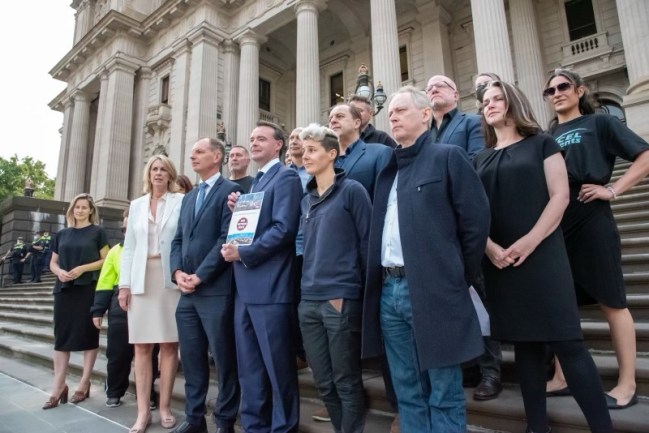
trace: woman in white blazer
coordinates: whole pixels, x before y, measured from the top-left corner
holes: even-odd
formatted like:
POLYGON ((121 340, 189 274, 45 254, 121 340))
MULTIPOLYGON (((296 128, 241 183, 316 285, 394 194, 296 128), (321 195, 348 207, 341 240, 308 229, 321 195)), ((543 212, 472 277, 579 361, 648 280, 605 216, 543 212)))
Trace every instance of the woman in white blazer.
POLYGON ((138 413, 137 419, 129 433, 143 433, 151 422, 151 415, 149 406, 152 375, 152 353, 154 344, 160 343, 160 424, 167 429, 177 424, 170 407, 171 394, 178 363, 178 336, 175 318, 175 311, 180 294, 176 285, 171 281, 170 262, 170 246, 176 231, 183 194, 176 192, 179 188, 176 182, 177 172, 170 159, 162 155, 155 155, 148 162, 144 170, 144 196, 132 201, 129 210, 129 222, 125 236, 120 268, 119 295, 120 306, 128 313, 129 343, 135 344, 135 372, 138 413))

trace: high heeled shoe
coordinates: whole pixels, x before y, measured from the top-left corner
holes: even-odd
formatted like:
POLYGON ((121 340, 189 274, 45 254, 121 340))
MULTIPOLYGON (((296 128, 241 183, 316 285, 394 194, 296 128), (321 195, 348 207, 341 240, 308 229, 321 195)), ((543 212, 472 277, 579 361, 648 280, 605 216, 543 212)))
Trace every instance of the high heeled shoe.
POLYGON ((60 404, 66 404, 68 401, 68 395, 69 389, 66 384, 61 392, 58 396, 50 396, 49 400, 46 402, 42 408, 44 410, 55 408, 60 404))
POLYGON ((149 411, 145 425, 142 427, 137 427, 133 426, 129 431, 129 433, 145 433, 146 429, 151 425, 152 421, 152 416, 150 412, 149 411))
POLYGON ((81 402, 88 398, 89 398, 90 392, 90 387, 86 390, 85 394, 83 391, 77 390, 74 393, 70 399, 70 402, 76 404, 81 402))

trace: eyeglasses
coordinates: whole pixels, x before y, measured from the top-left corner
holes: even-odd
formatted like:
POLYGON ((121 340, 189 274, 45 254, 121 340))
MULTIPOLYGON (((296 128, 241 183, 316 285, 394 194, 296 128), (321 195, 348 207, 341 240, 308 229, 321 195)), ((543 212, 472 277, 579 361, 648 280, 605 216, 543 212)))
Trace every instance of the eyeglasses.
POLYGON ((426 94, 431 92, 433 88, 441 89, 444 88, 449 88, 454 91, 457 90, 451 84, 445 81, 442 81, 428 85, 425 89, 426 94))
POLYGON ((556 92, 564 92, 571 88, 575 84, 568 82, 563 82, 554 87, 550 87, 546 88, 543 92, 543 99, 547 99, 555 95, 556 92))

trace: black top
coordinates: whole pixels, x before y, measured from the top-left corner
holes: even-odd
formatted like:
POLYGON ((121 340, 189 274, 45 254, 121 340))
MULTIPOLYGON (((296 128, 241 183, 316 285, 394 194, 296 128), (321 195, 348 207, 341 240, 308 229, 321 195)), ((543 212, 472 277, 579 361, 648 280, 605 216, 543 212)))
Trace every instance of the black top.
MULTIPOLYGON (((96 225, 91 225, 81 228, 67 228, 58 232, 52 244, 52 251, 58 254, 58 264, 61 269, 69 271, 78 266, 94 262, 101 258, 100 251, 103 247, 108 246, 108 239, 106 233, 103 228, 96 225)), ((95 271, 83 273, 80 277, 72 281, 64 283, 57 279, 53 293, 58 293, 64 288, 68 288, 77 285, 86 285, 92 283, 98 279, 99 270, 95 271)))
POLYGON ((435 122, 434 118, 431 125, 430 132, 431 136, 434 142, 439 142, 443 132, 453 118, 458 113, 458 109, 454 107, 454 109, 444 114, 441 124, 438 128, 435 122))
POLYGON ((371 124, 367 124, 366 128, 362 131, 360 135, 360 139, 366 143, 376 143, 383 144, 392 148, 397 148, 397 142, 385 132, 377 129, 371 124))
POLYGON ((12 249, 10 254, 9 257, 12 261, 15 260, 19 260, 24 259, 27 253, 27 248, 25 243, 20 244, 16 243, 12 249))
POLYGON ((628 128, 614 116, 601 113, 584 115, 564 123, 553 126, 549 131, 563 150, 567 166, 570 184, 573 189, 579 187, 583 184, 594 184, 605 185, 610 181, 616 157, 620 157, 631 162, 641 153, 649 149, 649 144, 628 128))
MULTIPOLYGON (((494 339, 508 341, 545 341, 574 340, 582 338, 570 267, 561 230, 557 228, 539 244, 532 254, 519 267, 496 268, 485 255, 483 266, 488 306, 491 316, 491 331, 494 339)), ((530 232, 537 222, 548 203, 549 197, 544 168, 544 160, 559 152, 560 148, 552 138, 543 134, 528 137, 503 149, 487 149, 476 156, 474 162, 489 199, 491 214, 490 239, 505 249, 530 232)))
POLYGON ((231 181, 239 185, 243 191, 243 194, 247 194, 250 192, 252 184, 254 178, 251 176, 245 176, 245 177, 231 181))

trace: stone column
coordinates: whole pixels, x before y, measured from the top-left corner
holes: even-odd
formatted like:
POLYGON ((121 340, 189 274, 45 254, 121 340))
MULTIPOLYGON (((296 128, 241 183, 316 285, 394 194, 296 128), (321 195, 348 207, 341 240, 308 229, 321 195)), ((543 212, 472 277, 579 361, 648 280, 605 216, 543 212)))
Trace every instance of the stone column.
POLYGON ((61 130, 61 140, 59 152, 56 178, 54 200, 65 201, 65 192, 68 170, 70 135, 70 130, 72 111, 72 102, 70 99, 66 99, 63 103, 63 124, 61 130))
POLYGON ((239 60, 238 45, 233 41, 229 39, 222 42, 222 48, 224 55, 224 82, 222 108, 222 119, 226 132, 226 137, 233 145, 238 144, 237 137, 237 114, 239 78, 239 60))
POLYGON ((549 109, 542 96, 542 91, 545 79, 543 56, 540 43, 534 7, 532 0, 509 0, 510 14, 510 20, 512 24, 512 32, 515 36, 513 39, 518 81, 517 85, 529 99, 537 120, 542 127, 546 129, 549 119, 549 109))
POLYGON ((250 30, 248 30, 236 39, 241 48, 241 53, 239 83, 239 101, 237 113, 237 134, 238 144, 248 147, 249 137, 259 118, 259 53, 260 45, 265 42, 265 37, 261 36, 250 30))
POLYGON ((185 165, 186 114, 188 108, 189 64, 190 42, 186 39, 181 39, 175 43, 172 47, 175 59, 170 77, 170 93, 174 99, 170 101, 171 107, 171 117, 170 134, 169 157, 176 165, 180 174, 192 175, 191 167, 185 165))
POLYGON ((471 0, 471 5, 478 73, 491 72, 498 74, 505 81, 514 83, 515 79, 504 5, 504 0, 471 0))
POLYGON ((99 144, 101 140, 102 133, 103 119, 105 115, 105 107, 108 85, 108 74, 106 70, 100 73, 100 89, 99 96, 97 117, 95 131, 95 135, 91 169, 90 194, 95 198, 97 192, 96 190, 98 170, 98 167, 100 163, 100 148, 99 144))
POLYGON ((78 194, 85 192, 86 163, 89 132, 90 108, 90 96, 82 91, 76 91, 73 96, 74 101, 73 116, 70 135, 66 184, 65 191, 63 195, 65 201, 69 201, 78 194))
MULTIPOLYGON (((373 67, 371 72, 375 87, 379 81, 383 84, 385 93, 389 96, 400 88, 401 82, 398 35, 395 0, 370 0, 372 27, 371 31, 372 53, 372 63, 373 67)), ((389 131, 386 107, 381 113, 374 118, 374 125, 379 129, 389 131)))
POLYGON ((218 90, 218 67, 219 55, 218 46, 221 41, 217 34, 205 28, 200 28, 187 37, 192 44, 190 76, 188 98, 187 127, 185 143, 185 153, 184 162, 189 164, 189 154, 193 145, 201 137, 216 137, 218 120, 217 116, 218 90))
POLYGON ((649 115, 649 53, 647 49, 649 42, 649 2, 642 0, 616 0, 620 25, 630 86, 624 99, 623 103, 626 113, 627 125, 644 138, 649 140, 649 123, 647 119, 649 115))
POLYGON ((98 167, 95 201, 99 206, 118 207, 124 207, 128 204, 129 174, 133 116, 134 88, 134 77, 138 65, 118 55, 109 60, 107 65, 108 75, 108 82, 106 94, 105 109, 101 127, 101 140, 95 144, 99 149, 100 163, 98 167))
POLYGON ((139 197, 142 193, 143 189, 142 180, 142 174, 144 166, 144 150, 146 139, 146 121, 150 83, 152 72, 149 67, 141 67, 138 73, 135 88, 134 113, 133 120, 131 152, 129 190, 128 197, 131 199, 139 197))
POLYGON ((427 0, 420 0, 417 6, 418 17, 417 19, 421 25, 423 40, 422 38, 423 52, 424 76, 426 81, 432 76, 437 75, 454 76, 449 38, 448 24, 452 21, 451 15, 441 6, 427 0))
POLYGON ((297 19, 297 42, 296 65, 296 125, 303 127, 311 123, 320 121, 320 77, 318 31, 318 19, 319 9, 324 8, 324 2, 317 0, 299 0, 295 7, 297 19))

